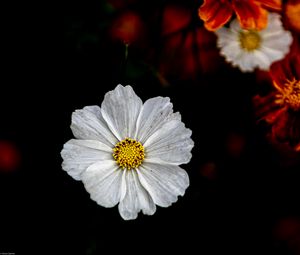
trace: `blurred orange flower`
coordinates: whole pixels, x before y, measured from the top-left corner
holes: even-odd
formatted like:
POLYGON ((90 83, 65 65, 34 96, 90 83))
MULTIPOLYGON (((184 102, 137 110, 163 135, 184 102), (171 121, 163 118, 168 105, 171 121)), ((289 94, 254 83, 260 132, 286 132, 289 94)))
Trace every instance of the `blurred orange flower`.
POLYGON ((286 18, 286 23, 287 23, 289 28, 294 31, 300 33, 300 0, 288 0, 284 8, 284 14, 286 18))
POLYGON ((207 30, 214 31, 221 27, 229 21, 234 13, 236 14, 242 28, 247 29, 251 29, 260 30, 266 27, 267 23, 267 17, 268 13, 266 7, 274 10, 281 10, 281 0, 204 0, 203 5, 199 9, 198 13, 200 18, 205 22, 205 26, 207 30))
POLYGON ((270 70, 270 75, 273 81, 273 85, 276 90, 264 97, 257 95, 254 99, 254 103, 257 109, 257 115, 260 117, 272 126, 271 133, 271 138, 281 142, 288 142, 296 151, 300 151, 300 53, 298 40, 295 40, 290 52, 286 58, 273 64, 270 70))

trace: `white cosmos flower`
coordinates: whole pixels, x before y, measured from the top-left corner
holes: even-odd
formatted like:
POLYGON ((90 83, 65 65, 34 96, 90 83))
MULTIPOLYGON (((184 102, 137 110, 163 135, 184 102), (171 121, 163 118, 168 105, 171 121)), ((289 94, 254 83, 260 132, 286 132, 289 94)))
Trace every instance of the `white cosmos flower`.
POLYGON ((221 28, 214 32, 218 35, 217 44, 220 49, 221 47, 221 53, 225 58, 229 62, 234 66, 238 66, 242 72, 250 72, 257 68, 267 71, 272 63, 281 59, 289 52, 289 48, 292 42, 292 36, 290 32, 283 29, 279 14, 271 13, 268 16, 268 25, 265 29, 260 31, 252 30, 245 30, 241 28, 237 18, 230 23, 230 28, 221 28))
POLYGON ((189 178, 185 170, 177 166, 189 162, 191 158, 191 150, 194 144, 191 138, 191 130, 186 128, 182 121, 179 113, 173 113, 172 105, 169 98, 157 97, 149 99, 143 104, 140 98, 136 95, 131 86, 118 85, 113 91, 108 92, 105 96, 101 106, 88 106, 73 113, 71 128, 76 139, 72 139, 65 144, 61 154, 63 159, 62 168, 76 180, 82 180, 86 190, 90 193, 90 197, 100 205, 106 207, 112 207, 118 204, 119 213, 124 220, 135 219, 140 211, 151 216, 156 210, 156 206, 167 207, 176 202, 179 195, 183 196, 189 184, 189 178))

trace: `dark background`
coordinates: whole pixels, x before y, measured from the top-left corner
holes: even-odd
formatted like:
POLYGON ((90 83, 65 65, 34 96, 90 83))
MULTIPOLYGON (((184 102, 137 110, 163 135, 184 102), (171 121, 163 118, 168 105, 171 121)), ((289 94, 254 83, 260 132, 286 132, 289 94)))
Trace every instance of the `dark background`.
MULTIPOLYGON (((190 11, 191 19, 187 26, 175 32, 183 38, 177 49, 183 47, 187 34, 203 27, 197 16, 197 9, 202 1, 114 1, 99 0, 63 3, 53 10, 44 5, 36 15, 25 11, 36 5, 9 6, 10 19, 5 19, 4 26, 2 84, 0 106, 0 140, 12 144, 19 160, 15 167, 0 171, 1 240, 0 252, 14 252, 18 254, 81 254, 85 255, 113 253, 178 252, 204 254, 271 254, 277 255, 300 254, 299 244, 300 240, 299 224, 300 167, 299 156, 280 146, 269 142, 266 137, 267 127, 257 123, 251 98, 258 93, 264 93, 268 86, 265 82, 258 82, 255 73, 245 74, 225 63, 222 58, 214 59, 218 64, 207 70, 196 61, 194 72, 184 74, 186 63, 181 54, 165 74, 160 72, 160 64, 164 59, 164 48, 169 37, 162 35, 162 15, 166 7, 174 4, 190 11), (106 92, 113 89, 118 83, 131 85, 143 101, 159 95, 170 97, 176 111, 181 113, 183 121, 193 132, 192 137, 195 143, 191 163, 181 166, 189 173, 190 185, 185 195, 169 208, 157 208, 157 212, 152 216, 139 215, 136 221, 123 221, 116 208, 104 209, 91 200, 82 183, 74 180, 61 169, 62 160, 60 154, 63 144, 73 137, 69 126, 72 112, 87 105, 100 105, 106 92), (112 22, 128 9, 141 15, 146 34, 130 44, 128 58, 125 60, 125 47, 122 41, 112 37, 110 31, 112 22), (182 62, 182 70, 176 66, 182 62)), ((217 48, 213 40, 198 48, 195 41, 191 45, 195 58, 217 48)))

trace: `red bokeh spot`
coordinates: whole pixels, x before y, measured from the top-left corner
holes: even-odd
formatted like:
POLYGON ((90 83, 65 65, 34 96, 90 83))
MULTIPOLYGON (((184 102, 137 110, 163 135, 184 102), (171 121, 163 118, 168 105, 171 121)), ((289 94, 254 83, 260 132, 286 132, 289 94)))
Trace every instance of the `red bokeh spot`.
POLYGON ((129 5, 134 3, 135 2, 137 1, 135 0, 107 0, 108 4, 109 4, 115 9, 120 9, 128 7, 129 5))
POLYGON ((210 180, 215 180, 217 177, 217 167, 215 163, 213 162, 208 162, 206 163, 200 167, 200 171, 201 175, 205 177, 210 180))
POLYGON ((295 238, 299 236, 300 236, 300 220, 299 218, 289 217, 288 218, 284 218, 279 221, 276 225, 274 230, 274 234, 275 238, 281 241, 287 241, 295 238))
POLYGON ((123 42, 126 44, 130 44, 132 43, 141 37, 142 30, 143 26, 143 23, 139 15, 134 12, 130 11, 129 11, 120 15, 112 24, 110 32, 112 38, 123 42))
POLYGON ((235 158, 240 156, 242 153, 245 147, 246 142, 244 136, 236 133, 231 133, 227 138, 227 142, 226 146, 227 148, 227 152, 230 156, 235 157, 235 158))
POLYGON ((274 234, 275 239, 286 246, 291 252, 287 254, 299 254, 300 250, 300 221, 299 217, 285 217, 287 218, 280 219, 275 226, 273 234, 274 234))
POLYGON ((20 155, 19 151, 15 145, 11 142, 7 141, 0 141, 0 171, 3 172, 9 172, 13 171, 17 169, 20 163, 20 155))

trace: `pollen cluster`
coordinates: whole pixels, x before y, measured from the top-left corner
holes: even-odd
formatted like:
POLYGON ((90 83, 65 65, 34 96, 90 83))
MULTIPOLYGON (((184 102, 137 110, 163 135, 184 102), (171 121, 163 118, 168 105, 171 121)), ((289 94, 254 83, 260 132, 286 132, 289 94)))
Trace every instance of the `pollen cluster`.
POLYGON ((261 38, 257 31, 248 30, 250 31, 244 31, 240 32, 239 37, 239 39, 241 47, 242 48, 247 51, 253 51, 259 48, 261 43, 261 38))
POLYGON ((279 96, 278 94, 277 97, 278 97, 277 102, 288 105, 291 109, 295 111, 299 111, 300 109, 300 80, 296 80, 295 78, 292 80, 287 80, 284 86, 284 88, 279 90, 280 92, 279 96))
POLYGON ((145 157, 145 151, 143 145, 139 142, 135 140, 130 138, 126 138, 116 144, 113 150, 113 156, 116 161, 120 167, 128 169, 134 169, 141 165, 141 164, 145 157))

